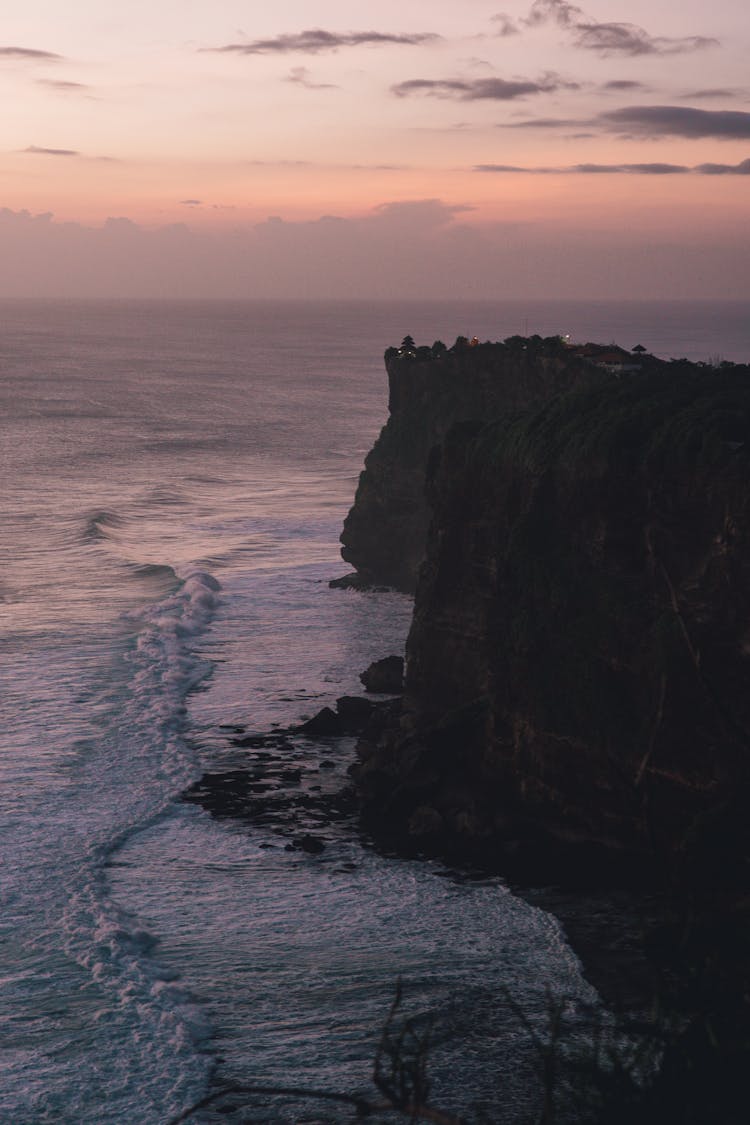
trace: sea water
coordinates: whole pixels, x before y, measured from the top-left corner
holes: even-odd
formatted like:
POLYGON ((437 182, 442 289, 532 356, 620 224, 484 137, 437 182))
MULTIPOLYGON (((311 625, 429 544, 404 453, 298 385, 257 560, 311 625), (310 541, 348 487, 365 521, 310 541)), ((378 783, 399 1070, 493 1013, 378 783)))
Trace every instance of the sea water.
MULTIPOLYGON (((534 1049, 512 1008, 543 1029, 548 990, 575 1006, 595 999, 555 919, 513 896, 500 880, 457 881, 434 864, 383 858, 339 830, 319 857, 291 851, 267 828, 213 818, 179 796, 204 770, 239 761, 224 724, 260 731, 293 723, 359 687, 358 674, 371 660, 402 649, 410 615, 410 600, 400 594, 330 590, 327 581, 343 572, 336 541, 364 458, 386 416, 387 390, 381 352, 410 332, 419 344, 466 335, 489 339, 534 332, 641 345, 665 357, 749 359, 750 334, 747 305, 558 303, 57 303, 0 302, 0 412, 3 503, 0 533, 0 874, 0 1121, 30 1123, 165 1123, 224 1083, 279 1084, 368 1093, 378 1034, 400 978, 408 1012, 434 1014, 440 1029, 431 1053, 434 1103, 457 1110, 478 1103, 497 1121, 520 1122, 535 1100, 534 1049)), ((243 1111, 245 1120, 337 1121, 331 1106, 255 1098, 243 1111)), ((352 744, 329 748, 343 779, 352 744)))

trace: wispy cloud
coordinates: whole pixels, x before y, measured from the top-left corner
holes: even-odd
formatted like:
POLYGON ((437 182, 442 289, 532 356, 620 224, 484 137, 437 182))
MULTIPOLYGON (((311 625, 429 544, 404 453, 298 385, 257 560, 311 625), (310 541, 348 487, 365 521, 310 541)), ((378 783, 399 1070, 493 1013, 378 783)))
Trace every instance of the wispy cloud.
POLYGON ((564 0, 534 0, 528 15, 522 22, 529 28, 552 23, 572 33, 574 45, 582 49, 593 51, 605 57, 613 55, 639 56, 644 55, 665 55, 690 52, 718 45, 718 39, 701 36, 674 37, 654 36, 639 26, 628 22, 610 21, 598 21, 591 18, 579 7, 564 0))
POLYGON ((90 89, 90 87, 79 82, 41 78, 36 80, 37 84, 64 93, 87 93, 90 89))
POLYGON ((203 201, 198 199, 187 198, 179 201, 181 205, 192 207, 198 207, 202 205, 203 201))
POLYGON ((0 47, 0 59, 5 58, 12 58, 24 60, 39 60, 54 61, 63 58, 58 54, 44 50, 13 46, 0 47))
POLYGON ((636 163, 606 164, 584 163, 560 167, 528 167, 500 164, 481 164, 474 166, 474 171, 483 173, 547 175, 574 174, 608 174, 649 175, 654 176, 682 174, 717 175, 750 175, 750 158, 736 165, 707 163, 691 166, 656 162, 652 163, 636 163))
POLYGON ((491 22, 497 25, 497 29, 496 34, 500 37, 508 37, 519 34, 520 30, 516 22, 509 16, 505 13, 499 13, 491 18, 491 22))
POLYGON ((451 79, 413 79, 404 81, 391 87, 392 92, 399 97, 422 95, 466 101, 486 100, 507 101, 530 95, 556 91, 562 89, 579 89, 579 83, 567 81, 555 74, 549 73, 536 80, 507 80, 499 78, 484 78, 471 80, 451 79))
POLYGON ((53 156, 72 157, 78 157, 82 154, 77 150, 58 148, 54 148, 31 145, 24 149, 23 152, 29 154, 53 156))
POLYGON ((337 85, 329 83, 319 83, 312 80, 308 68, 301 66, 291 68, 291 71, 284 81, 301 86, 306 89, 318 90, 335 89, 339 88, 337 85))
POLYGON ((440 40, 440 36, 434 33, 416 33, 406 34, 372 31, 350 32, 333 32, 318 28, 314 28, 295 33, 284 34, 266 39, 260 39, 242 43, 231 43, 215 48, 203 48, 220 53, 230 53, 243 55, 301 53, 313 54, 336 50, 343 47, 374 46, 387 44, 396 45, 419 45, 440 40))
POLYGON ((75 158, 80 160, 104 163, 120 163, 118 158, 105 155, 92 155, 73 149, 30 145, 24 149, 18 150, 21 154, 36 155, 54 157, 75 158))

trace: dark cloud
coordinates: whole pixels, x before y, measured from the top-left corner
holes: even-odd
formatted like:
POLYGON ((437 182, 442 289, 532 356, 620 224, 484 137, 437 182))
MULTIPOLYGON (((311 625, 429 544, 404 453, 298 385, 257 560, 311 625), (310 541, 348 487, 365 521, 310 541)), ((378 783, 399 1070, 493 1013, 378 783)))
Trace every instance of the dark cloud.
POLYGON ((43 147, 32 145, 22 151, 29 154, 37 154, 54 156, 77 157, 82 154, 76 150, 43 147))
POLYGON ((498 29, 496 33, 499 37, 509 37, 520 33, 520 30, 514 20, 505 13, 499 13, 491 18, 491 22, 498 24, 498 29))
POLYGON ((741 111, 709 110, 678 106, 630 106, 601 114, 599 118, 605 127, 630 135, 653 137, 669 135, 695 138, 704 137, 735 139, 750 139, 750 113, 741 111))
POLYGON ((575 46, 598 52, 604 56, 616 54, 635 56, 653 54, 664 55, 691 52, 718 45, 718 40, 701 36, 676 38, 662 37, 654 37, 638 26, 624 23, 583 23, 576 26, 575 46))
POLYGON ((341 33, 318 28, 290 34, 283 34, 272 38, 255 40, 247 43, 235 43, 208 49, 216 52, 248 55, 298 52, 312 54, 328 51, 334 51, 341 47, 353 47, 367 45, 395 44, 400 45, 418 45, 439 40, 441 37, 434 33, 423 33, 401 34, 370 31, 341 33))
MULTIPOLYGON (((626 137, 655 138, 665 136, 678 136, 692 138, 712 137, 716 139, 750 139, 750 112, 722 110, 706 110, 690 107, 668 106, 628 106, 599 114, 595 119, 579 120, 559 118, 540 118, 501 123, 496 127, 504 129, 566 128, 588 126, 600 131, 614 132, 626 137)), ((579 136, 592 135, 580 132, 579 136)))
MULTIPOLYGON (((530 128, 534 129, 539 128, 550 128, 577 127, 589 123, 576 119, 552 118, 536 118, 515 122, 501 123, 497 126, 504 129, 506 128, 515 129, 530 128)), ((579 136, 585 136, 590 134, 581 133, 579 136)))
POLYGON ((731 174, 750 175, 750 158, 736 165, 718 164, 701 164, 694 166, 689 166, 655 162, 651 163, 600 164, 584 163, 561 167, 526 167, 498 164, 482 164, 474 166, 473 171, 487 173, 516 173, 538 175, 563 174, 601 174, 662 175, 685 174, 714 175, 731 174))
POLYGON ((305 67, 299 66, 291 69, 289 74, 285 80, 290 83, 302 86, 307 89, 321 90, 324 89, 338 89, 338 85, 327 83, 317 83, 311 80, 309 70, 305 67))
POLYGON ((612 80, 605 83, 602 88, 606 90, 627 91, 641 89, 645 88, 642 83, 634 80, 612 80))
POLYGON ((695 170, 701 174, 710 175, 724 175, 728 174, 745 175, 750 175, 750 159, 747 159, 736 165, 712 163, 705 163, 697 166, 695 170))
POLYGON ((618 55, 638 56, 652 54, 664 55, 690 52, 718 45, 717 39, 700 36, 678 37, 652 36, 644 29, 631 23, 614 21, 596 21, 587 16, 581 8, 564 0, 534 0, 528 15, 522 22, 529 28, 551 23, 572 32, 574 45, 580 48, 596 52, 603 56, 618 55))
POLYGON ((486 100, 509 101, 520 97, 563 89, 579 89, 579 84, 566 81, 554 74, 548 74, 536 81, 526 80, 507 81, 499 78, 486 78, 471 80, 445 79, 441 80, 419 79, 408 80, 393 86, 391 91, 399 97, 421 94, 444 98, 452 98, 465 101, 486 100))
POLYGON ((13 58, 33 60, 45 60, 49 61, 58 60, 63 57, 58 54, 42 50, 12 46, 6 47, 0 47, 0 58, 13 58))
POLYGON ((542 168, 530 169, 518 166, 495 164, 481 164, 474 166, 473 171, 477 172, 500 173, 527 173, 531 171, 535 173, 550 173, 555 171, 555 169, 542 168))
POLYGON ((686 166, 664 163, 644 163, 613 165, 584 164, 572 166, 571 171, 581 173, 617 173, 657 175, 688 173, 690 169, 686 166))
POLYGON ((711 99, 716 98, 735 98, 742 92, 735 89, 725 88, 711 88, 709 89, 701 89, 688 92, 681 96, 687 100, 711 99))

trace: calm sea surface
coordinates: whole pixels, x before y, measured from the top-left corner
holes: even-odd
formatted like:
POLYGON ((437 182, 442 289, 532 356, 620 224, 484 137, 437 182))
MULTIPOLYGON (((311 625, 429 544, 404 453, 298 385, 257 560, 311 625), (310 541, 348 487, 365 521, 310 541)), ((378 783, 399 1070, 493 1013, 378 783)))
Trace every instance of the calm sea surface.
MULTIPOLYGON (((0 449, 3 504, 0 531, 0 874, 0 1121, 162 1124, 206 1094, 212 1082, 255 1081, 367 1091, 373 1050, 398 977, 402 977, 410 1011, 434 1010, 451 1033, 433 1052, 434 1101, 449 1106, 485 1105, 495 1120, 521 1121, 531 1096, 533 1055, 517 1021, 497 999, 506 987, 531 1021, 545 1022, 545 985, 576 1003, 593 999, 555 920, 512 896, 498 880, 461 884, 434 866, 382 859, 340 833, 320 857, 287 851, 272 831, 215 819, 178 796, 205 769, 236 762, 220 724, 239 723, 257 731, 294 722, 358 687, 359 670, 403 645, 411 608, 406 597, 331 590, 327 580, 343 572, 336 541, 366 452, 386 417, 387 388, 381 352, 409 332, 421 344, 465 334, 494 339, 525 331, 642 345, 663 356, 750 360, 748 305, 555 303, 518 304, 84 303, 0 302, 0 449)), ((245 1121, 334 1121, 331 1110, 257 1104, 245 1121)), ((351 744, 331 750, 342 778, 351 744)))

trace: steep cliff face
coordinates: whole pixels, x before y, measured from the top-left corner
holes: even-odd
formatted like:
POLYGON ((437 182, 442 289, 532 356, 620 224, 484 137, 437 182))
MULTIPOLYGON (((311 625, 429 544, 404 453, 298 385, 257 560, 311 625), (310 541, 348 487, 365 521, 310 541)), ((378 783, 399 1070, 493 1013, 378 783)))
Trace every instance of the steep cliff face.
POLYGON ((429 359, 386 352, 389 387, 389 418, 365 463, 353 506, 345 521, 341 538, 343 559, 353 565, 364 582, 390 584, 409 593, 414 591, 419 564, 424 556, 429 514, 425 493, 425 479, 430 451, 440 443, 453 423, 468 419, 485 420, 541 402, 591 376, 591 368, 552 341, 545 346, 492 344, 451 350, 429 359))
POLYGON ((407 649, 406 695, 401 723, 376 745, 362 744, 358 776, 370 822, 440 846, 489 850, 501 864, 503 853, 525 848, 587 863, 663 865, 672 879, 746 880, 750 841, 746 824, 750 766, 750 382, 747 368, 730 373, 664 372, 601 382, 521 416, 453 427, 432 463, 428 485, 433 518, 407 649))

